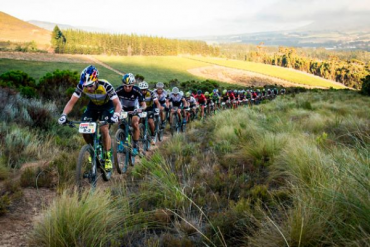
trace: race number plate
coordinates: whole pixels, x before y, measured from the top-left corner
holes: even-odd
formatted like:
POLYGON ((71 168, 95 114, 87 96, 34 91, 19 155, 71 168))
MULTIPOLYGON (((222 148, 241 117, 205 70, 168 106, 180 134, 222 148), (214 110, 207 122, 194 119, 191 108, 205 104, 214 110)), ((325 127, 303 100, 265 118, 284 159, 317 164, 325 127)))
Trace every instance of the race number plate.
POLYGON ((122 110, 120 117, 122 119, 126 119, 128 115, 128 113, 123 111, 122 110))
POLYGON ((222 102, 221 105, 224 106, 225 104, 225 102, 222 102))
POLYGON ((141 112, 143 113, 139 113, 139 117, 142 118, 146 118, 147 116, 147 112, 141 112))
POLYGON ((95 133, 96 129, 96 123, 80 123, 79 128, 79 133, 87 134, 91 134, 95 133))

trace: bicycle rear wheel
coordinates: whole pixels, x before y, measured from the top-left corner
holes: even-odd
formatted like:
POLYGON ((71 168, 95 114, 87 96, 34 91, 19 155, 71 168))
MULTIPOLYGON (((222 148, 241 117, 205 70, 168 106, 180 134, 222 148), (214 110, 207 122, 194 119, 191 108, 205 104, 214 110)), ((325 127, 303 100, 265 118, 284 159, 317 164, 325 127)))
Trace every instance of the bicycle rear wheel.
POLYGON ((124 130, 120 129, 118 129, 115 135, 114 142, 114 157, 116 168, 119 174, 122 174, 127 172, 129 161, 129 152, 126 141, 126 136, 124 130))
POLYGON ((88 144, 85 144, 81 149, 78 158, 76 172, 76 178, 75 176, 76 181, 76 185, 78 188, 80 190, 91 187, 95 187, 96 186, 97 178, 96 165, 96 161, 94 158, 94 150, 92 146, 88 144))

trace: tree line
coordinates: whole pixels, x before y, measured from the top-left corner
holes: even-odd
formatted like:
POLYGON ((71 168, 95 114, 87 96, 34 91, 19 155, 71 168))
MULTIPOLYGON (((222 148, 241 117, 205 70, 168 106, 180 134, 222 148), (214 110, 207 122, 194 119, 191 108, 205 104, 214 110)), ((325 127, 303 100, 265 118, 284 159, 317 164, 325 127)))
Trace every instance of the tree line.
POLYGON ((323 51, 323 49, 316 49, 318 50, 287 47, 265 47, 262 43, 258 46, 248 45, 222 45, 220 52, 222 57, 261 63, 295 69, 341 83, 349 87, 352 87, 356 89, 361 89, 362 81, 366 76, 370 74, 370 60, 368 60, 370 53, 362 51, 348 52, 335 52, 323 51), (326 59, 319 59, 319 57, 324 58, 326 59))
POLYGON ((139 35, 133 34, 129 35, 125 34, 115 34, 88 32, 79 30, 65 30, 61 31, 56 25, 52 33, 52 40, 51 42, 56 53, 81 54, 95 54, 120 55, 124 56, 141 55, 147 56, 152 55, 157 55, 161 56, 168 55, 190 54, 195 55, 202 55, 219 56, 219 48, 217 47, 207 45, 206 42, 200 41, 194 41, 174 39, 169 39, 160 37, 139 35))

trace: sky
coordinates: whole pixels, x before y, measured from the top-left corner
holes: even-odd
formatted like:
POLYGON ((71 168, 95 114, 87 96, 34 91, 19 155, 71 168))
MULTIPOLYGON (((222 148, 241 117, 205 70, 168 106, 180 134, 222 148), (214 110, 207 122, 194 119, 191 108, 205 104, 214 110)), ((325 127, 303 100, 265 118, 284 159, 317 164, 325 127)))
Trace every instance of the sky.
POLYGON ((131 33, 169 37, 195 37, 215 35, 224 35, 272 31, 290 30, 304 26, 314 22, 332 19, 345 18, 349 19, 354 18, 359 22, 370 19, 370 0, 133 0, 129 1, 125 0, 0 0, 0 10, 25 21, 34 20, 78 26, 96 27, 118 33, 131 33))

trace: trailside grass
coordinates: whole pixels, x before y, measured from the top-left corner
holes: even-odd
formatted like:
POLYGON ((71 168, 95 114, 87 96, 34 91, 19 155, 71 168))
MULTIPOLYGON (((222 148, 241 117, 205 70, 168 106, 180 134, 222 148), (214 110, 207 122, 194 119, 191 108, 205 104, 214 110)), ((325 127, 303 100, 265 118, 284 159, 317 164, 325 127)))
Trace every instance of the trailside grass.
POLYGON ((196 61, 181 57, 173 56, 101 56, 94 56, 99 60, 123 73, 128 73, 139 74, 144 76, 147 82, 155 82, 162 81, 167 82, 171 80, 176 79, 179 81, 198 80, 204 80, 207 78, 197 77, 186 71, 189 69, 200 67, 208 66, 208 64, 204 62, 196 61))
POLYGON ((338 89, 345 88, 345 86, 337 83, 333 82, 308 74, 277 66, 267 65, 268 64, 250 62, 246 61, 232 60, 228 60, 219 58, 215 58, 195 56, 190 56, 188 60, 194 60, 211 64, 214 64, 227 67, 239 69, 258 73, 278 78, 289 81, 295 83, 308 85, 313 86, 328 88, 332 87, 338 89))
MULTIPOLYGON (((0 74, 4 73, 11 70, 20 70, 25 72, 38 81, 42 77, 47 73, 51 73, 57 69, 62 70, 69 70, 76 71, 79 73, 87 66, 92 63, 76 63, 54 62, 27 61, 24 60, 0 59, 0 74)), ((118 74, 98 64, 93 64, 98 68, 99 72, 99 76, 100 78, 108 80, 112 85, 117 86, 121 84, 121 76, 118 74)))

